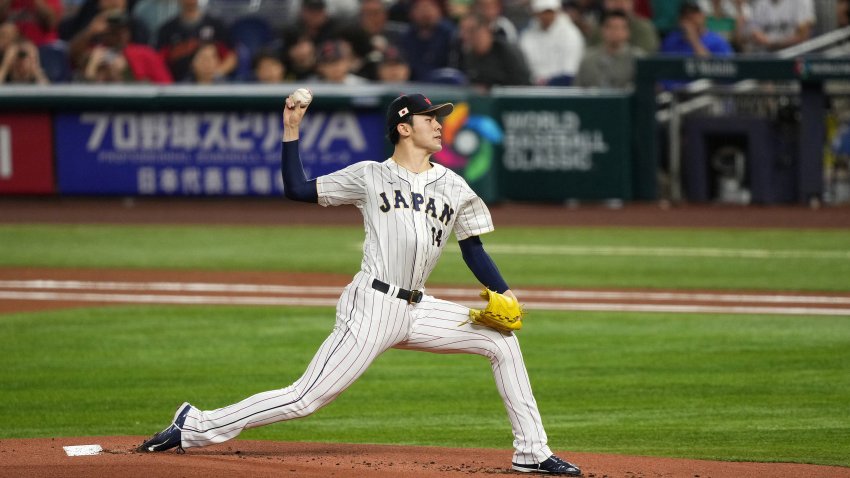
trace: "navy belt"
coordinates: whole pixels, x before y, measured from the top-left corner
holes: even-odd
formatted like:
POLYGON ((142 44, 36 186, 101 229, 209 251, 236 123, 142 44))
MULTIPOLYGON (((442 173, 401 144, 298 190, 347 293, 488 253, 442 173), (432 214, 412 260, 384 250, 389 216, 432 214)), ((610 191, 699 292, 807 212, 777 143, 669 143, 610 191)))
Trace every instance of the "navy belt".
MULTIPOLYGON (((423 297, 423 292, 419 290, 415 290, 411 291, 406 289, 398 288, 397 298, 404 300, 409 304, 422 302, 423 297)), ((375 278, 372 282, 371 287, 376 290, 386 294, 390 291, 390 285, 375 278)))

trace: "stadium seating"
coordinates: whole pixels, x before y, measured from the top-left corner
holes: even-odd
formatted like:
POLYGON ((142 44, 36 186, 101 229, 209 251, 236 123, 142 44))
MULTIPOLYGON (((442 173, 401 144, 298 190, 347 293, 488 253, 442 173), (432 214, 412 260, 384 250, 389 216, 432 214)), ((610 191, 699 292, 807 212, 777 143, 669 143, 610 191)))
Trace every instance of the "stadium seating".
POLYGON ((39 55, 41 66, 51 83, 57 83, 70 82, 72 77, 70 61, 67 49, 67 44, 62 41, 58 41, 48 44, 42 45, 39 49, 39 55))
POLYGON ((206 11, 228 23, 235 21, 240 18, 253 16, 262 18, 276 29, 281 28, 292 21, 296 16, 299 3, 288 0, 207 0, 206 11))
POLYGON ((230 35, 236 50, 238 62, 233 78, 238 81, 249 81, 253 78, 252 67, 252 61, 255 54, 263 48, 273 45, 276 39, 272 28, 264 19, 256 16, 245 16, 234 21, 230 26, 230 35))

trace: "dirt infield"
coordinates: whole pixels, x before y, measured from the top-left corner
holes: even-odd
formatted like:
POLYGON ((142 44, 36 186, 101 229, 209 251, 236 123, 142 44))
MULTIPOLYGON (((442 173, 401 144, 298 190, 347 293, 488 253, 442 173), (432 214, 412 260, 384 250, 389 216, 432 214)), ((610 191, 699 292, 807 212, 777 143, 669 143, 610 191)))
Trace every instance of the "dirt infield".
MULTIPOLYGON (((439 477, 519 475, 510 471, 510 450, 334 444, 237 441, 184 453, 140 454, 133 450, 145 437, 86 437, 70 438, 0 440, 0 477, 81 477, 98 476, 147 477, 269 476, 328 477, 439 477), (105 451, 95 456, 67 457, 63 446, 99 444, 105 451)), ((351 276, 260 272, 217 273, 196 271, 94 270, 0 268, 0 313, 71 307, 86 307, 124 303, 222 303, 226 300, 249 303, 288 304, 290 300, 326 306, 351 276), (308 293, 294 287, 312 287, 308 293)), ((128 200, 1 198, 0 223, 92 223, 285 225, 290 224, 362 224, 359 214, 349 208, 320 208, 270 200, 197 200, 173 202, 152 199, 128 200)), ((850 228, 850 208, 809 209, 798 207, 664 207, 657 204, 641 204, 621 208, 508 205, 492 208, 496 225, 642 226, 647 227, 744 227, 850 228)), ((588 478, 688 478, 811 477, 850 478, 850 468, 794 464, 721 462, 665 458, 591 454, 557 450, 562 457, 578 463, 588 478)), ((730 307, 757 309, 768 303, 784 308, 797 307, 812 311, 850 307, 850 294, 774 294, 733 291, 713 295, 694 291, 685 296, 672 291, 654 291, 655 297, 642 291, 556 291, 540 289, 526 292, 541 296, 540 303, 603 307, 638 303, 629 293, 646 295, 640 303, 647 306, 682 307, 730 307)))
MULTIPOLYGON (((190 449, 182 455, 171 452, 144 454, 133 451, 144 437, 90 437, 44 439, 0 440, 0 476, 21 478, 40 477, 89 477, 100 476, 186 478, 221 476, 280 477, 393 477, 448 478, 466 476, 526 476, 510 471, 511 452, 506 450, 309 443, 288 443, 234 440, 226 444, 199 449, 190 449), (101 445, 104 453, 94 456, 67 456, 63 446, 101 445)), ((745 463, 578 453, 556 450, 558 454, 579 464, 587 478, 750 478, 759 477, 782 478, 850 478, 850 469, 837 467, 790 464, 745 463)))
MULTIPOLYGON (((86 269, 0 268, 0 313, 8 313, 72 307, 86 307, 119 304, 314 306, 334 307, 350 276, 338 274, 271 272, 86 269)), ((835 315, 850 316, 850 293, 805 293, 754 291, 705 291, 525 288, 516 290, 527 310, 657 312, 731 314, 835 315)), ((429 285, 427 292, 432 295, 474 307, 480 305, 477 296, 478 289, 470 286, 429 285)))

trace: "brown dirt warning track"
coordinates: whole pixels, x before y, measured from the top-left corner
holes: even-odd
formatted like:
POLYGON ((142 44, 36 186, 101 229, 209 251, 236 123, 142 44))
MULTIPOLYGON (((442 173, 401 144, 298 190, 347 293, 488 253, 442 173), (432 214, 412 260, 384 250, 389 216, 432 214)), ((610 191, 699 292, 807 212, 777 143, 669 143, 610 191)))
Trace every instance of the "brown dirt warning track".
MULTIPOLYGON (((277 477, 396 477, 523 476, 510 470, 511 450, 310 443, 290 443, 236 440, 220 445, 177 453, 141 454, 133 450, 146 436, 0 439, 0 477, 208 477, 212 476, 277 477), (100 445, 103 451, 93 456, 68 456, 63 446, 100 445)), ((0 268, 0 313, 127 303, 281 305, 332 306, 350 276, 272 272, 233 272, 12 268, 0 268)), ((359 214, 341 207, 317 212, 316 207, 268 201, 189 201, 2 198, 0 202, 0 223, 83 223, 210 224, 360 224, 359 214)), ((850 208, 827 208, 815 211, 798 207, 689 207, 669 208, 646 204, 614 209, 596 206, 571 209, 558 206, 509 205, 492 208, 496 225, 536 225, 747 228, 786 227, 829 229, 850 229, 850 208)), ((850 294, 776 293, 736 291, 673 291, 528 289, 519 293, 530 309, 575 310, 657 310, 685 313, 707 311, 714 313, 776 313, 783 310, 801 314, 850 315, 850 294)), ((580 465, 588 478, 692 478, 809 477, 850 478, 850 468, 784 463, 746 463, 595 454, 556 450, 559 455, 580 465)), ((464 303, 475 294, 472 289, 438 284, 428 289, 431 294, 464 303)))
MULTIPOLYGON (((351 208, 342 207, 322 208, 315 205, 268 199, 187 199, 175 200, 152 198, 52 198, 0 197, 0 223, 126 223, 149 224, 222 224, 289 225, 328 224, 361 225, 363 217, 351 208)), ((622 207, 607 207, 598 203, 571 207, 555 204, 503 204, 490 207, 496 227, 532 225, 536 226, 625 227, 662 227, 785 228, 850 229, 850 205, 812 209, 800 206, 769 206, 683 205, 672 207, 663 203, 629 203, 622 207)))

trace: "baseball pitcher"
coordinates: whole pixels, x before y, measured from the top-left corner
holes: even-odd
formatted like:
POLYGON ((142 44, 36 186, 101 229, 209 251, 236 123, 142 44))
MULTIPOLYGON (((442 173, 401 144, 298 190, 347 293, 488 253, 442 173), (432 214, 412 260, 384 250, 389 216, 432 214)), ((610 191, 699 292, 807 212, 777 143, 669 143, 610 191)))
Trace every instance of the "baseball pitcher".
POLYGON ((551 453, 515 332, 521 327, 522 309, 478 237, 495 229, 488 208, 460 176, 429 159, 442 148, 440 118, 452 112, 452 103, 434 104, 420 93, 397 97, 389 106, 386 118, 387 134, 395 150, 390 158, 382 162, 363 161, 316 179, 306 179, 299 155, 299 128, 313 94, 302 88, 285 99, 282 162, 285 195, 290 199, 328 206, 355 205, 363 215, 366 233, 361 268, 338 300, 335 325, 301 377, 286 388, 260 393, 223 408, 204 411, 185 403, 178 408, 171 425, 142 444, 139 451, 150 452, 206 446, 235 438, 242 430, 306 416, 325 406, 352 384, 381 353, 391 348, 443 353, 466 353, 487 356, 514 434, 512 468, 517 471, 582 476, 579 468, 551 453), (457 238, 466 264, 485 288, 481 295, 488 303, 481 311, 429 296, 423 288, 452 232, 457 238))

